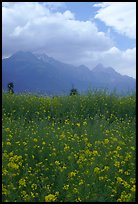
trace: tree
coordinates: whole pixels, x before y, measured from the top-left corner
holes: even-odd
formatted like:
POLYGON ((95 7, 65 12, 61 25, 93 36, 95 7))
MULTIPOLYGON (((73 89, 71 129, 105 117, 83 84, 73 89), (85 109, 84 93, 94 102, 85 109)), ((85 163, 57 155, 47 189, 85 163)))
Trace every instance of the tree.
POLYGON ((78 93, 77 89, 73 88, 70 90, 70 96, 74 95, 78 95, 78 93))
POLYGON ((13 82, 9 82, 11 83, 8 83, 8 89, 9 93, 13 94, 14 92, 13 88, 14 90, 14 86, 13 82))

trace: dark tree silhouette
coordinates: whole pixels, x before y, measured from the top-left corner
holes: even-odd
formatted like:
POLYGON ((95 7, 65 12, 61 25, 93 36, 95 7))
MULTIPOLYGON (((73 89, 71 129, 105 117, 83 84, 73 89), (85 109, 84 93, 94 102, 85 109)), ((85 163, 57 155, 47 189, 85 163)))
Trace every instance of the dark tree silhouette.
POLYGON ((73 88, 70 90, 70 96, 74 95, 78 95, 78 93, 77 89, 73 88))
POLYGON ((11 81, 9 84, 8 82, 8 89, 9 93, 13 94, 14 92, 13 88, 14 90, 14 85, 11 81))

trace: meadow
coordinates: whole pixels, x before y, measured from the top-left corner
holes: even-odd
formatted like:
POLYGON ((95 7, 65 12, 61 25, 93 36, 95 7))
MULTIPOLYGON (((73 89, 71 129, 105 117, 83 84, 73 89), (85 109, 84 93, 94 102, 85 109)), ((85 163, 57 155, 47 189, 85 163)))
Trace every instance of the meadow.
POLYGON ((135 202, 136 180, 136 165, 135 161, 136 157, 136 98, 134 94, 120 97, 114 94, 107 94, 99 91, 89 93, 85 95, 50 97, 39 97, 31 95, 19 94, 21 95, 2 93, 2 201, 6 202, 89 202, 135 202))

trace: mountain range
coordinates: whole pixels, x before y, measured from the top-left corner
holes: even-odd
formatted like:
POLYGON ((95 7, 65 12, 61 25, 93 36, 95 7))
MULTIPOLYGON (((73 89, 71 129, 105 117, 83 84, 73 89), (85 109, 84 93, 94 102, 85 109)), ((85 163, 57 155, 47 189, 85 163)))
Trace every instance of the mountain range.
POLYGON ((14 54, 10 57, 2 60, 2 88, 7 91, 7 85, 10 81, 14 83, 14 91, 17 93, 24 92, 39 93, 49 95, 69 94, 72 87, 76 88, 80 92, 84 92, 90 89, 107 89, 110 91, 116 90, 119 93, 125 94, 132 91, 136 90, 136 81, 134 78, 124 75, 122 75, 117 72, 111 67, 105 67, 101 64, 99 64, 91 70, 85 65, 76 66, 69 64, 64 63, 54 59, 54 58, 50 57, 43 53, 35 53, 19 51, 14 54))

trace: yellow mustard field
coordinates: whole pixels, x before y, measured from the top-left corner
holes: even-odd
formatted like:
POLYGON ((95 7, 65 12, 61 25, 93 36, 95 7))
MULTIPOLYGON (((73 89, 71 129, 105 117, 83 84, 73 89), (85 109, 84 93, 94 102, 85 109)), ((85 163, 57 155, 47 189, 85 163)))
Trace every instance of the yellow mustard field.
POLYGON ((120 97, 112 94, 111 95, 100 92, 95 92, 86 95, 50 97, 39 97, 31 95, 21 95, 3 93, 2 98, 2 202, 85 202, 135 202, 136 185, 135 172, 136 165, 135 161, 136 157, 136 108, 135 110, 136 100, 135 95, 125 96, 120 97))

